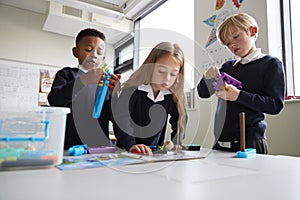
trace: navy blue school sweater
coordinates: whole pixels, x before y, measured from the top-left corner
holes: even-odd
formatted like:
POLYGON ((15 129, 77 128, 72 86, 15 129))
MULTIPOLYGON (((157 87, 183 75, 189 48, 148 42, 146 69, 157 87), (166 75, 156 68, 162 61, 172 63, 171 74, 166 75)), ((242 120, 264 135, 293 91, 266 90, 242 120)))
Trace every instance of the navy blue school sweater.
POLYGON ((84 72, 76 68, 65 67, 57 72, 50 92, 48 96, 49 105, 53 106, 68 107, 71 109, 71 113, 67 115, 66 129, 65 134, 65 143, 64 148, 67 149, 73 145, 86 144, 89 146, 94 146, 111 145, 108 138, 109 134, 109 122, 112 118, 111 117, 110 101, 105 101, 99 119, 94 119, 92 116, 93 109, 95 101, 97 85, 83 85, 78 76, 84 72))
POLYGON ((119 98, 112 100, 113 115, 114 117, 116 127, 115 132, 117 139, 117 145, 122 148, 129 150, 132 145, 139 144, 144 144, 150 146, 162 146, 164 142, 166 130, 167 122, 168 121, 167 116, 170 116, 169 122, 172 130, 171 139, 173 139, 177 133, 178 110, 171 94, 164 95, 164 100, 155 103, 147 97, 148 92, 142 91, 132 87, 123 90, 119 98))
MULTIPOLYGON (((225 72, 235 78, 242 82, 242 88, 239 96, 236 101, 226 101, 220 98, 219 97, 215 115, 214 132, 216 141, 239 141, 240 130, 239 121, 239 112, 245 112, 246 140, 259 139, 266 138, 266 129, 265 114, 278 114, 283 109, 285 93, 285 76, 282 62, 276 58, 268 55, 261 58, 245 64, 238 63, 233 66, 235 60, 224 63, 220 69, 220 72, 225 72)), ((203 77, 200 81, 197 87, 198 93, 201 98, 208 98, 215 93, 215 91, 212 84, 214 80, 208 80, 203 77)))

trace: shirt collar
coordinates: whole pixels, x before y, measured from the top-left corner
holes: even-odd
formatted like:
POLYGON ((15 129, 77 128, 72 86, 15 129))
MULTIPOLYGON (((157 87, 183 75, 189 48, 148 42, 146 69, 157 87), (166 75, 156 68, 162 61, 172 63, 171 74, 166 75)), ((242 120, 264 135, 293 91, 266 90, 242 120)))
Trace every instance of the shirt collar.
POLYGON ((242 64, 246 64, 250 62, 254 61, 261 58, 265 56, 266 55, 261 52, 261 48, 257 48, 255 51, 248 55, 243 58, 238 58, 234 64, 233 66, 235 66, 239 61, 242 64))
POLYGON ((152 88, 150 84, 144 85, 145 84, 138 86, 138 90, 148 92, 148 93, 147 97, 152 100, 152 101, 156 103, 156 102, 163 101, 164 99, 164 95, 171 94, 170 90, 166 89, 166 90, 159 91, 159 93, 155 99, 152 88))
POLYGON ((89 71, 82 66, 83 65, 78 64, 78 68, 85 73, 89 71))

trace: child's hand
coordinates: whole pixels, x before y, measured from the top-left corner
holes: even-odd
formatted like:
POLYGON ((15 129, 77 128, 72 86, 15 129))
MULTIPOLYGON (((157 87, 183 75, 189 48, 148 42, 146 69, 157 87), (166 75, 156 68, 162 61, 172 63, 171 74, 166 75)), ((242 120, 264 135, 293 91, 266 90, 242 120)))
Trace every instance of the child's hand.
POLYGON ((96 84, 101 83, 101 82, 105 76, 104 70, 100 68, 95 68, 88 71, 88 72, 81 75, 80 74, 80 79, 82 83, 82 84, 86 85, 91 84, 96 84))
POLYGON ((129 150, 129 152, 134 153, 140 154, 144 154, 153 155, 151 148, 143 144, 135 144, 137 145, 133 145, 129 150))
POLYGON ((210 67, 204 74, 204 78, 207 79, 213 79, 217 80, 219 79, 221 75, 219 71, 219 68, 214 66, 215 67, 210 67))
POLYGON ((110 94, 114 94, 114 91, 117 92, 120 90, 120 83, 121 75, 119 74, 110 74, 111 78, 107 79, 109 80, 108 88, 110 92, 110 94))
POLYGON ((218 91, 216 91, 216 96, 221 98, 225 100, 232 101, 236 101, 240 93, 240 90, 238 89, 234 86, 230 84, 224 83, 224 87, 220 88, 222 89, 218 91))
POLYGON ((183 149, 182 146, 183 145, 174 145, 174 146, 173 150, 176 151, 181 151, 183 149))

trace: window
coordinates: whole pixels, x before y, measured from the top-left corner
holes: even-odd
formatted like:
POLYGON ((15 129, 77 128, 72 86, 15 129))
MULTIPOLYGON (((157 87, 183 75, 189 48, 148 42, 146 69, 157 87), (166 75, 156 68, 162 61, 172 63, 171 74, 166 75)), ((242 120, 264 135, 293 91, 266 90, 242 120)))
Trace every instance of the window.
POLYGON ((185 55, 185 91, 189 91, 194 88, 194 20, 194 0, 188 0, 183 2, 182 0, 170 0, 165 2, 157 8, 147 15, 140 19, 140 20, 137 24, 140 26, 138 27, 139 35, 138 48, 139 52, 137 65, 140 66, 143 62, 149 53, 152 48, 157 44, 161 42, 166 41, 178 43, 183 50, 185 55), (187 11, 189 12, 183 12, 183 10, 187 11))
POLYGON ((131 69, 133 69, 133 56, 134 58, 133 51, 133 38, 131 38, 123 44, 116 48, 115 53, 116 58, 115 62, 114 73, 119 74, 123 73, 131 69))
POLYGON ((297 23, 297 20, 300 16, 298 9, 300 5, 300 0, 282 0, 282 7, 284 30, 284 55, 284 60, 286 69, 287 79, 287 96, 300 96, 300 56, 299 58, 300 50, 300 40, 299 36, 300 32, 300 28, 297 23))
POLYGON ((300 33, 300 29, 297 19, 299 19, 300 15, 298 9, 300 5, 300 1, 298 0, 290 0, 290 5, 291 11, 290 9, 291 16, 290 14, 291 24, 292 47, 293 57, 293 64, 294 84, 295 89, 294 87, 295 93, 294 95, 300 96, 300 56, 299 58, 300 52, 300 41, 299 37, 300 33), (298 76, 298 77, 295 76, 299 75, 298 76))

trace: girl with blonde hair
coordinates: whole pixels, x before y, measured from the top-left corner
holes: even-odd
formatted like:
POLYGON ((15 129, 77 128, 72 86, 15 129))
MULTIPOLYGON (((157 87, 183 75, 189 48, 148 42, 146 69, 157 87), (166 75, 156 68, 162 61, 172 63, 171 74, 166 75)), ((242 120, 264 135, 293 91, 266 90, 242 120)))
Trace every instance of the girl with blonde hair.
POLYGON ((170 116, 169 122, 172 130, 171 134, 171 138, 175 143, 179 143, 183 138, 187 120, 185 108, 185 97, 183 89, 184 81, 184 55, 179 45, 168 42, 163 42, 156 45, 152 50, 144 62, 130 77, 122 86, 120 95, 113 106, 113 112, 116 128, 115 133, 117 140, 117 145, 131 152, 135 152, 143 154, 152 154, 150 146, 162 146, 164 143, 168 117, 170 116))

